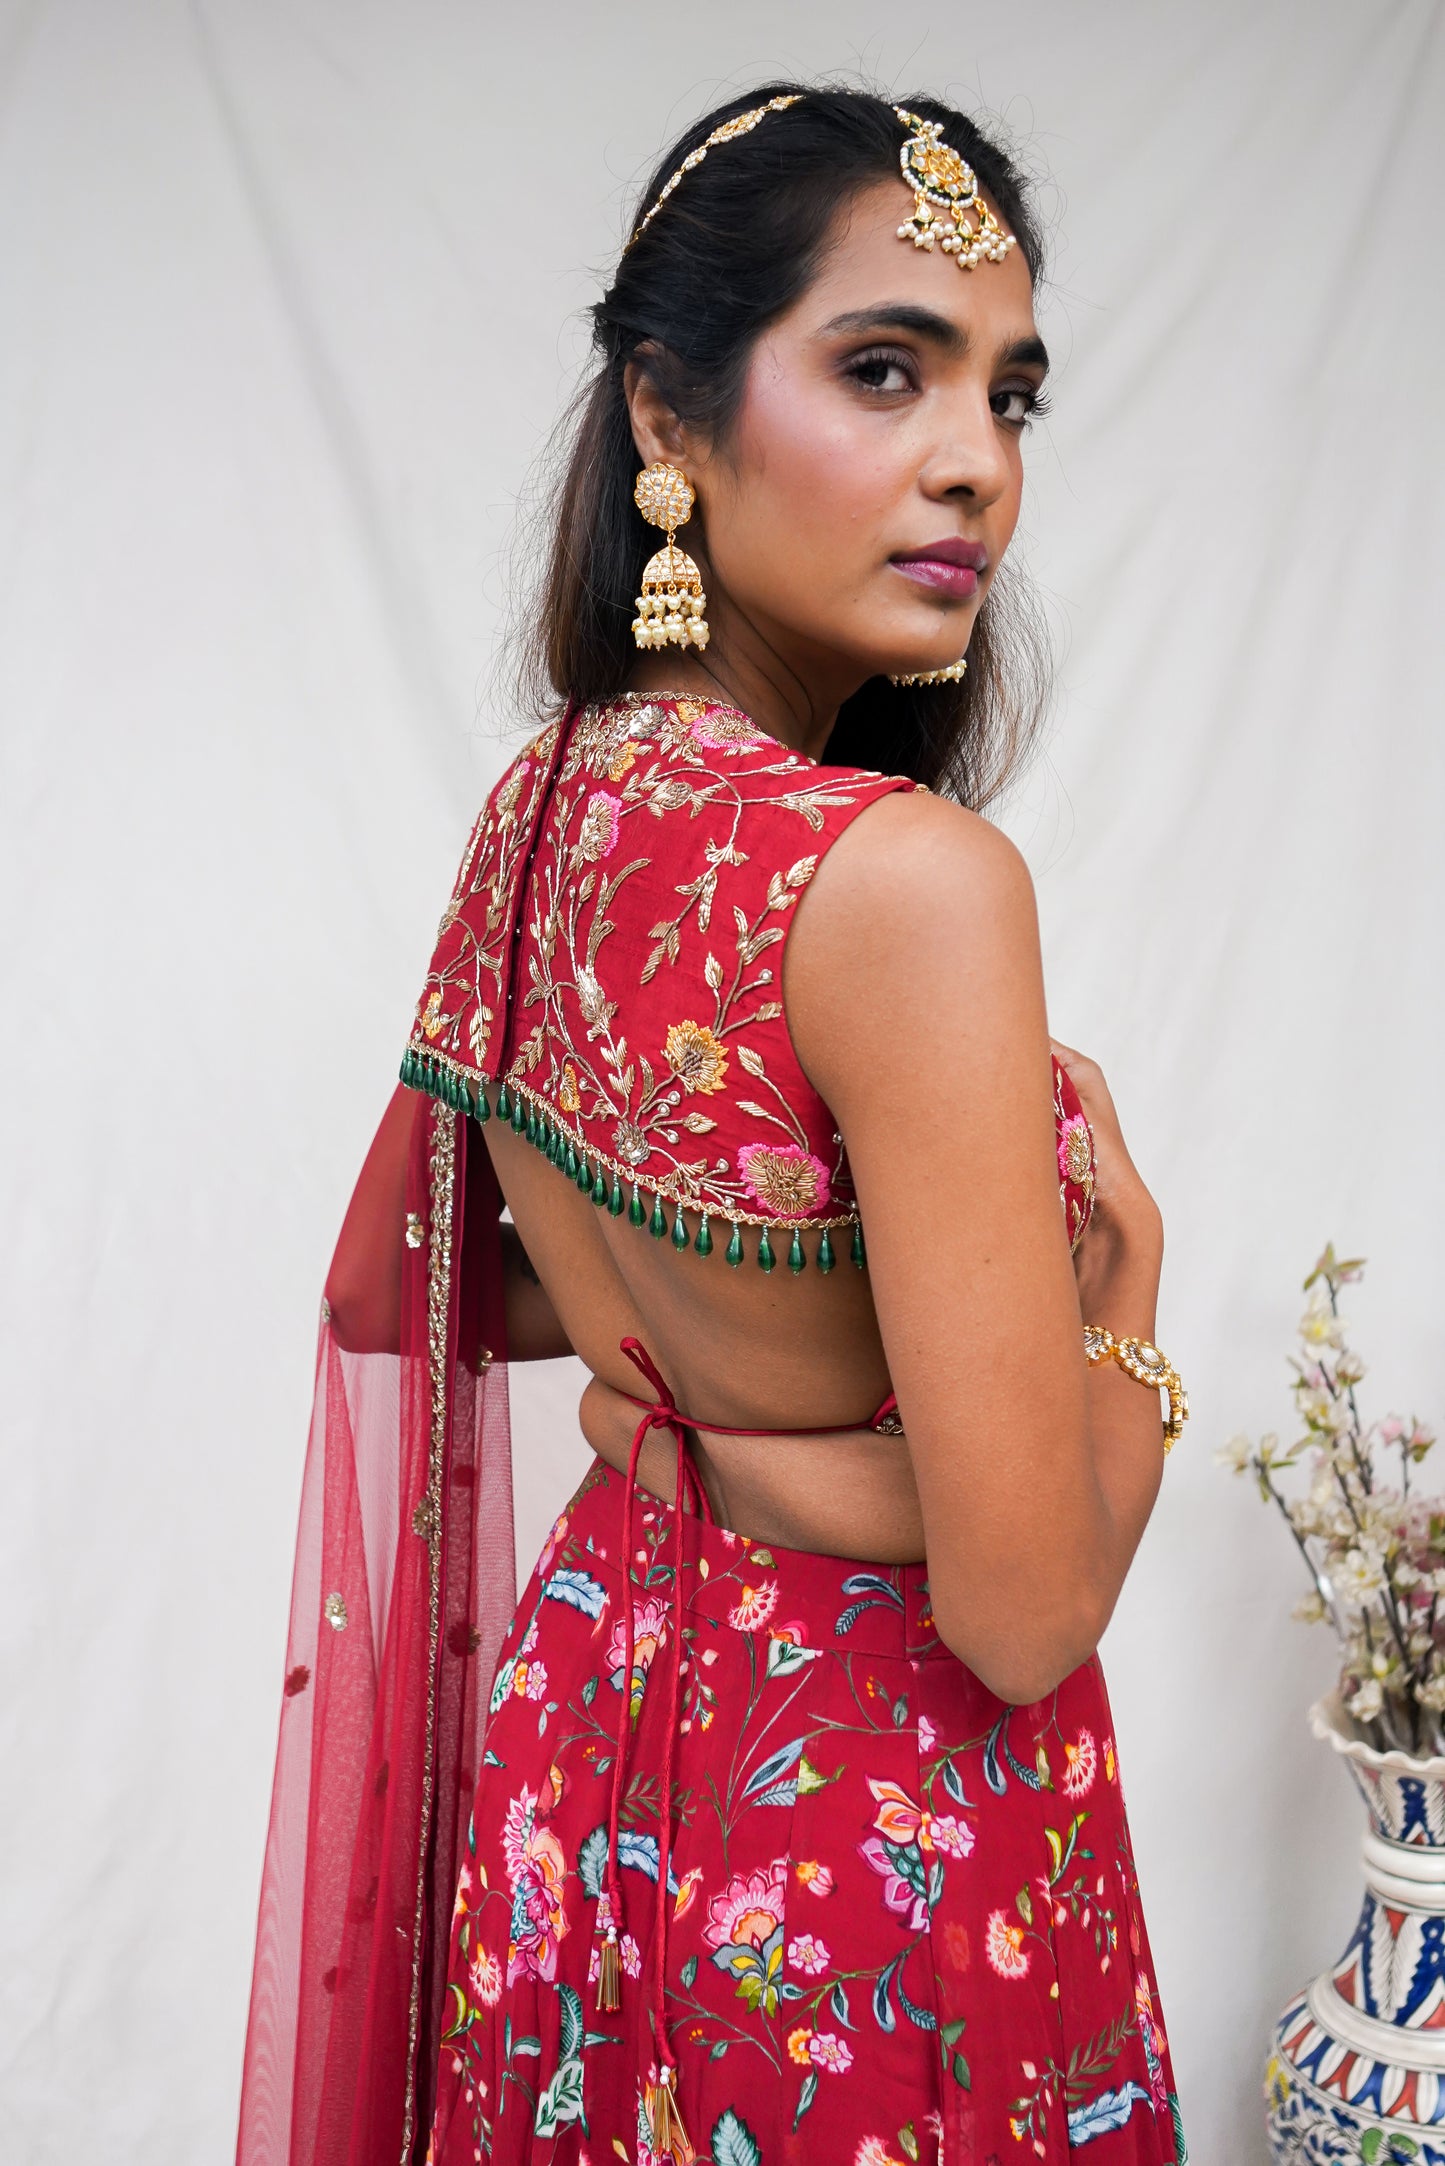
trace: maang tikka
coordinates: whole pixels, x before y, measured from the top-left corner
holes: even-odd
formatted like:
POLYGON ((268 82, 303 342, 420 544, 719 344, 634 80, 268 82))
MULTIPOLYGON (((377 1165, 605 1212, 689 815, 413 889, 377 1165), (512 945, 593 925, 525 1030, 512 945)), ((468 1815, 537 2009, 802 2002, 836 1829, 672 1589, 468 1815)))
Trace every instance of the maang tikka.
POLYGON ((688 521, 696 496, 683 471, 665 462, 653 462, 638 475, 633 497, 645 520, 667 531, 667 543, 645 565, 632 628, 638 648, 653 648, 668 644, 706 648, 710 630, 704 615, 705 599, 698 568, 692 557, 675 546, 674 530, 688 521))

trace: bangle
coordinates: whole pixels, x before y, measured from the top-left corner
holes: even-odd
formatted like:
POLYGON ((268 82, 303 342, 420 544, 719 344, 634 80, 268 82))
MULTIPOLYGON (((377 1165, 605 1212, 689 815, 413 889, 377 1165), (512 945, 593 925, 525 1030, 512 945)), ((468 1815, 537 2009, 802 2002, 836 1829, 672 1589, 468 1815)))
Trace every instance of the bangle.
POLYGON ((1169 1414, 1164 1426, 1163 1448, 1166 1456, 1180 1436, 1189 1411, 1187 1394, 1177 1371, 1156 1345, 1136 1337, 1117 1338, 1103 1326, 1087 1325, 1084 1330, 1084 1354, 1088 1365, 1095 1366, 1111 1358, 1134 1379, 1144 1385, 1163 1389, 1168 1394, 1169 1414))

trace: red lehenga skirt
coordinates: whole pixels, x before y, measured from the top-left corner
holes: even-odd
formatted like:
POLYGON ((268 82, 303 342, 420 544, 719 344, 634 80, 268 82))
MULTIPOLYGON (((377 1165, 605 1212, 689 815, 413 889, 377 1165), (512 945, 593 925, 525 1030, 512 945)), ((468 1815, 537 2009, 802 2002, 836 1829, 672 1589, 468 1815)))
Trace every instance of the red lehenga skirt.
POLYGON ((1186 2155, 1128 1830, 1107 1695, 1094 1658, 1037 1705, 1010 1707, 993 1696, 937 1635, 923 1565, 883 1565, 760 1544, 687 1512, 676 1734, 668 1689, 679 1513, 637 1489, 631 1562, 635 1637, 629 1680, 622 1613, 624 1479, 598 1458, 554 1524, 502 1644, 453 1921, 430 2166, 532 2161, 653 2166, 658 1999, 678 2074, 676 2101, 691 2151, 710 2166, 989 2165, 1039 2158, 1057 2165, 1085 2146, 1098 2166, 1184 2161, 1186 2155), (608 1921, 609 1796, 623 1690, 633 1715, 615 1856, 621 1870, 620 2009, 599 2009, 600 1930, 608 1921), (671 1765, 671 1852, 658 1911, 663 1768, 671 1765), (653 1990, 658 1926, 664 1925, 665 1979, 653 1990))

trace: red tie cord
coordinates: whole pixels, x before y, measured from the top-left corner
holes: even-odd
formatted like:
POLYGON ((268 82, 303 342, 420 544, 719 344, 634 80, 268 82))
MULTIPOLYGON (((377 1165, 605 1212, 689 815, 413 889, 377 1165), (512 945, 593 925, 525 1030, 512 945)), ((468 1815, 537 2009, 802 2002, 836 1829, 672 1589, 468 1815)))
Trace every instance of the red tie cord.
MULTIPOLYGON (((620 1812, 630 1734, 635 1632, 632 1569, 633 1504, 641 1445, 650 1428, 669 1428, 675 1433, 678 1450, 675 1489, 675 1551, 669 1719, 664 1752, 654 1936, 655 1957, 653 2011, 660 2080, 650 2100, 655 2152, 682 2166, 692 2166, 695 2155, 676 2107, 678 2070, 666 2032, 665 1999, 668 1876, 670 1867, 673 1763, 680 1699, 684 1604, 683 1592, 685 1500, 711 1524, 716 1523, 705 1488, 687 1452, 686 1421, 645 1347, 634 1336, 622 1339, 620 1347, 654 1389, 655 1401, 633 1400, 643 1411, 632 1440, 624 1494, 622 1527, 625 1664, 611 1787, 605 1909, 599 1898, 599 1926, 605 1929, 597 2007, 611 2010, 620 2005, 620 1949, 623 1915, 618 1849, 620 1812), (605 1998, 610 1981, 617 1998, 605 1998)), ((730 1429, 714 1422, 701 1425, 729 1435, 834 1434, 841 1427, 873 1428, 897 1408, 891 1392, 868 1424, 822 1425, 807 1429, 779 1430, 730 1429)))
MULTIPOLYGON (((687 1453, 686 1430, 669 1390, 640 1341, 627 1337, 621 1347, 657 1391, 657 1402, 647 1406, 633 1436, 624 1495, 622 1531, 625 1663, 611 1786, 605 1938, 619 1947, 624 1925, 618 1850, 620 1811, 630 1733, 635 1633, 632 1569, 632 1528, 637 1466, 643 1441, 650 1428, 671 1428, 676 1435, 675 1546, 669 1715, 663 1766, 654 1933, 655 1957, 653 2013, 662 2089, 668 2092, 668 2111, 654 2117, 654 2131, 680 2166, 689 2166, 694 2155, 676 2108, 677 2066, 667 2037, 665 2011, 668 1876, 670 1867, 673 1758, 679 1707, 684 1613, 683 1579, 685 1562, 684 1521, 687 1501, 711 1523, 715 1523, 707 1493, 687 1453)), ((599 1985, 599 2006, 604 2006, 605 1970, 599 1985)), ((620 1985, 620 1961, 614 1973, 620 1985)))

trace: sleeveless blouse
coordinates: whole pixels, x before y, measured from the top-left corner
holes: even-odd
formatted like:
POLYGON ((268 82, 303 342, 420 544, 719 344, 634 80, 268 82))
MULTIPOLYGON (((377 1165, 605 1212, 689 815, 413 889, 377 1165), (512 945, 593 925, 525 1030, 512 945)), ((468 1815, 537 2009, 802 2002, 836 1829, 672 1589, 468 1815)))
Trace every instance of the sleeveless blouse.
MULTIPOLYGON (((473 828, 439 933, 403 1062, 401 1080, 479 1118, 506 1118, 601 1207, 681 1249, 799 1271, 867 1260, 844 1138, 792 1047, 781 992, 783 947, 798 902, 827 850, 858 813, 890 792, 920 787, 904 777, 817 762, 773 740, 735 707, 694 698, 631 694, 573 711, 528 743, 492 789, 473 828)), ((1068 1073, 1053 1062, 1060 1197, 1071 1247, 1076 1247, 1092 1213, 1094 1139, 1068 1073)))

